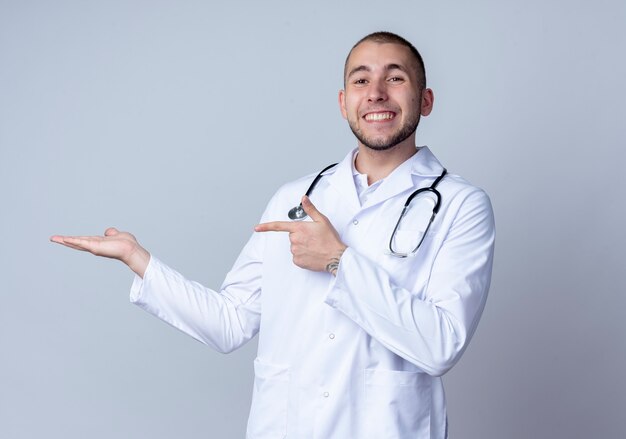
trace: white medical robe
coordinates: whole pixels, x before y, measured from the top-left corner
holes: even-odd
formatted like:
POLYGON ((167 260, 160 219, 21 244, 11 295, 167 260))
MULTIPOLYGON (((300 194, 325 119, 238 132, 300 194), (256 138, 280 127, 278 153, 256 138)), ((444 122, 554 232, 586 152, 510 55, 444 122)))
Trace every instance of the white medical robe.
MULTIPOLYGON (((131 302, 222 353, 232 351, 259 333, 258 355, 254 363, 255 377, 247 439, 276 438, 307 439, 440 439, 446 436, 446 406, 441 377, 459 359, 474 332, 484 306, 491 277, 495 231, 491 205, 487 195, 458 176, 449 174, 440 182, 441 208, 417 253, 403 259, 389 254, 389 241, 405 201, 415 189, 430 186, 444 168, 426 146, 421 148, 413 157, 394 170, 361 206, 352 176, 352 151, 336 168, 327 172, 311 195, 312 202, 331 222, 348 248, 343 254, 336 277, 326 272, 313 272, 293 265, 288 234, 283 232, 253 233, 218 292, 187 280, 153 256, 143 278, 136 277, 131 290, 131 302)), ((411 251, 420 239, 430 217, 432 202, 424 197, 414 201, 394 237, 395 251, 411 251)), ((282 186, 270 201, 261 221, 288 221, 287 212, 297 204, 313 179, 312 175, 282 186)))

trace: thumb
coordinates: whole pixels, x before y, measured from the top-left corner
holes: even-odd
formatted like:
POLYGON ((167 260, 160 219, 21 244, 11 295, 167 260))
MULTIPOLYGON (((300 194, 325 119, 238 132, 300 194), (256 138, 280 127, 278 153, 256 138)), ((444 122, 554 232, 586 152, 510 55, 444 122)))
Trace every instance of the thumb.
POLYGON ((325 221, 326 217, 320 212, 317 209, 306 195, 302 199, 302 206, 305 212, 315 221, 325 221))
POLYGON ((107 228, 104 233, 105 236, 114 236, 118 234, 119 234, 119 232, 116 228, 112 227, 108 228, 107 228))

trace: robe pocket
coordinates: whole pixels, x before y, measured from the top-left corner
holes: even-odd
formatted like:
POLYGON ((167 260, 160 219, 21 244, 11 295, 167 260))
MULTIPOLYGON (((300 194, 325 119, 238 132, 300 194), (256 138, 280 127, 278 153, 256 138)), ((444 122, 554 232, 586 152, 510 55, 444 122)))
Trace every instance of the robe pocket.
POLYGON ((365 422, 367 426, 366 430, 368 439, 397 439, 430 437, 431 381, 431 377, 424 373, 419 372, 399 371, 376 369, 366 369, 364 373, 365 391, 365 422))
POLYGON ((255 374, 251 409, 248 421, 248 439, 277 439, 286 437, 287 429, 287 411, 289 392, 289 368, 265 363, 257 358, 253 361, 255 374))

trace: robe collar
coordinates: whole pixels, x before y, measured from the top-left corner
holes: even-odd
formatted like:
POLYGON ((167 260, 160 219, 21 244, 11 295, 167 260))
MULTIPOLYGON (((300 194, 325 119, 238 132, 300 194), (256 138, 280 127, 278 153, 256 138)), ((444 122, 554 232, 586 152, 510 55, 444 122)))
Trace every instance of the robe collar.
POLYGON ((443 166, 437 159, 427 146, 417 148, 417 152, 391 172, 374 192, 365 204, 361 207, 353 178, 353 161, 356 148, 349 152, 337 166, 328 178, 328 183, 341 193, 343 199, 352 210, 359 210, 371 207, 397 195, 417 187, 422 179, 428 179, 427 186, 432 183, 431 179, 439 176, 443 170, 443 166))

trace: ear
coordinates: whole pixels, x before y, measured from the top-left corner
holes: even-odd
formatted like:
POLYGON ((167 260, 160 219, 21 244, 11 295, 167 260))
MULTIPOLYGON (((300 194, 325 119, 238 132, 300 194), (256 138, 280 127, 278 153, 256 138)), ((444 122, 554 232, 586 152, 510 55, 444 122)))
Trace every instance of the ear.
POLYGON ((428 116, 432 111, 434 103, 434 94, 431 88, 425 88, 421 94, 421 116, 428 116))
POLYGON ((347 119, 347 114, 345 104, 345 92, 342 88, 342 90, 340 90, 338 96, 338 100, 340 108, 340 110, 344 119, 347 119))

